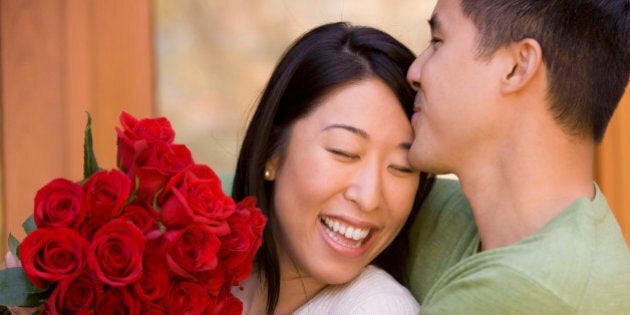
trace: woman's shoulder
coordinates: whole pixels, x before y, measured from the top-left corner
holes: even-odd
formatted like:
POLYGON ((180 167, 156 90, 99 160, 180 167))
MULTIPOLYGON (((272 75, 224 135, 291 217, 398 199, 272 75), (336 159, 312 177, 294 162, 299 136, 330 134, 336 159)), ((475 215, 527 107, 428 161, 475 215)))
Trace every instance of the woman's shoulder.
POLYGON ((406 288, 396 281, 393 277, 383 270, 375 266, 369 265, 363 270, 359 276, 349 283, 342 285, 330 286, 326 288, 297 311, 295 314, 318 314, 322 313, 331 314, 416 314, 419 310, 419 306, 417 302, 406 288))
POLYGON ((392 277, 389 273, 378 267, 373 265, 367 265, 359 276, 349 283, 342 286, 337 286, 339 291, 343 291, 354 296, 372 296, 376 294, 391 294, 404 295, 409 294, 409 291, 392 277))

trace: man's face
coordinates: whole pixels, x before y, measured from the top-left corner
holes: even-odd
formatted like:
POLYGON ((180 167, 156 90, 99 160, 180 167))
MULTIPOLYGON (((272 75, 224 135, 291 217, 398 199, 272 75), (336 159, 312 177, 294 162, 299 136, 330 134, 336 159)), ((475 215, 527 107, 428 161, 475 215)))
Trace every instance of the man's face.
POLYGON ((411 66, 407 76, 409 81, 418 91, 415 102, 415 113, 412 119, 415 137, 409 156, 411 164, 419 169, 436 173, 458 173, 464 164, 474 163, 473 159, 491 149, 488 142, 495 135, 498 116, 497 98, 500 81, 496 79, 499 68, 492 58, 481 59, 477 54, 477 29, 470 18, 464 16, 460 7, 460 0, 438 0, 430 22, 432 37, 431 43, 418 57, 411 66))

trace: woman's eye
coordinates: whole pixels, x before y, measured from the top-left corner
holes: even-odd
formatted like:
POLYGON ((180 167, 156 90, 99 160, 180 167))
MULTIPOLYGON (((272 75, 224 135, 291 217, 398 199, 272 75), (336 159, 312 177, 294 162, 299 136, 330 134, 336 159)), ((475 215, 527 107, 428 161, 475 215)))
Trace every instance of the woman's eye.
POLYGON ((334 153, 333 154, 346 159, 350 159, 355 160, 353 159, 357 159, 360 157, 356 154, 355 154, 345 151, 337 149, 331 149, 333 148, 327 150, 332 153, 334 153))
POLYGON ((392 165, 391 164, 390 168, 397 172, 403 173, 406 174, 411 174, 415 173, 415 171, 409 167, 392 165))

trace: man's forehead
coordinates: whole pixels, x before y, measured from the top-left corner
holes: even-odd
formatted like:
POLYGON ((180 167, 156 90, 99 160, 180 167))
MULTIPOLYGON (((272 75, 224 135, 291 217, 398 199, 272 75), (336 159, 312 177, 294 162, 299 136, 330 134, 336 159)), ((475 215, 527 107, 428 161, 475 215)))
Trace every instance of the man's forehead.
POLYGON ((429 24, 432 29, 439 29, 444 26, 442 25, 446 15, 450 13, 449 11, 453 9, 455 5, 459 6, 459 0, 438 0, 435 7, 429 20, 429 24))
POLYGON ((465 19, 471 19, 465 16, 461 4, 461 0, 438 0, 430 19, 428 20, 430 28, 434 31, 438 30, 442 30, 450 24, 454 23, 458 23, 465 19))

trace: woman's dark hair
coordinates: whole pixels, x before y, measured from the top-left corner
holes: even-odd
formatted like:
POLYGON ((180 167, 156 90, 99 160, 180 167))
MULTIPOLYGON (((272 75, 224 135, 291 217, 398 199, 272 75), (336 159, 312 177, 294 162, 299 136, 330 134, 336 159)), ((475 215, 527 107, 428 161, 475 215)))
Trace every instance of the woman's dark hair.
MULTIPOLYGON (((321 25, 303 35, 287 50, 276 67, 261 97, 242 144, 233 183, 232 195, 237 201, 251 195, 258 197, 258 206, 268 218, 268 225, 263 232, 264 242, 256 256, 256 263, 261 278, 267 287, 267 312, 272 314, 278 302, 280 285, 280 275, 275 238, 270 225, 275 224, 273 205, 273 182, 265 181, 263 174, 266 163, 276 153, 282 153, 294 122, 310 113, 318 103, 334 89, 346 84, 377 77, 393 91, 409 118, 413 112, 414 92, 406 80, 406 71, 415 58, 413 53, 397 40, 382 31, 368 27, 353 26, 342 22, 321 25)), ((372 262, 387 271, 399 281, 404 282, 402 269, 408 246, 407 235, 412 220, 408 220, 392 244, 372 262)), ((421 202, 430 189, 433 178, 422 172, 419 187, 410 217, 414 217, 421 202)))

